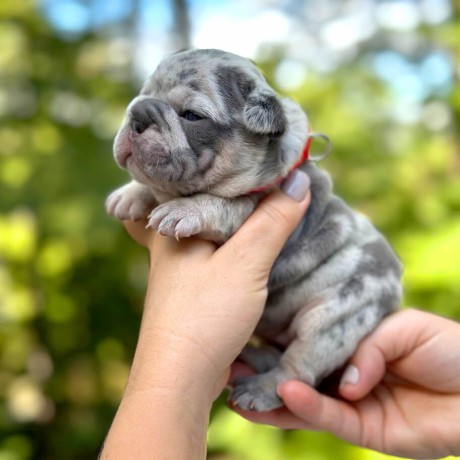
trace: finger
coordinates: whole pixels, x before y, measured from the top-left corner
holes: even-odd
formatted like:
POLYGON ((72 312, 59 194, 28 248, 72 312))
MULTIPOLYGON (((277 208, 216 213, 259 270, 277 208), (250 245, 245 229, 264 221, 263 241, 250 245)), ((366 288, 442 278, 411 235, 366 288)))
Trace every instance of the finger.
POLYGON ((190 237, 179 240, 168 236, 163 236, 155 232, 149 241, 149 248, 151 252, 151 258, 156 264, 163 259, 167 259, 170 263, 179 264, 184 264, 188 269, 195 263, 207 260, 216 251, 216 245, 212 242, 200 239, 196 237, 190 237))
POLYGON ((147 220, 132 221, 130 220, 123 220, 123 224, 126 230, 131 237, 139 244, 148 248, 150 240, 153 238, 154 231, 146 229, 147 220))
MULTIPOLYGON (((357 349, 350 360, 349 365, 343 374, 339 390, 342 397, 351 400, 359 400, 368 394, 384 377, 388 369, 393 371, 398 369, 398 360, 407 356, 429 337, 428 324, 429 316, 414 310, 403 310, 388 317, 380 324, 378 328, 359 344, 357 349)), ((409 372, 405 372, 406 376, 410 376, 409 372)))
POLYGON ((255 423, 273 426, 283 429, 316 430, 309 425, 303 420, 296 416, 285 407, 267 412, 257 412, 245 411, 235 406, 229 405, 230 409, 237 413, 245 419, 255 423))
POLYGON ((307 175, 302 171, 296 170, 291 173, 283 183, 281 189, 270 194, 260 202, 254 212, 230 240, 221 248, 221 252, 235 254, 244 254, 249 251, 251 255, 257 256, 258 265, 269 270, 290 235, 300 222, 310 202, 310 195, 309 191, 310 181, 307 175))
POLYGON ((185 238, 181 240, 177 240, 171 237, 163 236, 151 229, 146 228, 147 219, 137 221, 125 220, 122 222, 126 230, 133 239, 142 246, 147 247, 155 258, 160 254, 176 255, 181 256, 185 255, 188 257, 196 255, 201 256, 208 256, 214 252, 216 248, 215 244, 211 242, 198 239, 194 237, 185 238))
MULTIPOLYGON (((294 415, 285 407, 267 412, 256 412, 243 410, 238 407, 231 404, 229 399, 228 404, 229 408, 243 417, 248 420, 256 423, 278 427, 284 429, 313 429, 305 421, 300 419, 294 415)), ((240 377, 243 377, 254 374, 254 370, 245 364, 237 361, 232 363, 228 380, 228 388, 231 388, 231 382, 240 377)))
POLYGON ((300 381, 289 381, 281 384, 278 388, 278 394, 283 400, 286 406, 297 418, 305 423, 312 429, 331 432, 334 435, 354 444, 359 444, 362 430, 360 418, 356 409, 345 402, 328 397, 320 394, 316 390, 300 381))

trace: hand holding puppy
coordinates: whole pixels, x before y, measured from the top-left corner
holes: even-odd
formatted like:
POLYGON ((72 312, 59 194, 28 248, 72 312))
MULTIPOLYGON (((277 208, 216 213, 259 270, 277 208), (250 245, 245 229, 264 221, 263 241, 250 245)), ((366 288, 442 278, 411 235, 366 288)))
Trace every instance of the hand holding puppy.
POLYGON ((101 459, 150 458, 153 450, 158 458, 205 458, 207 424, 212 401, 220 394, 228 379, 229 367, 249 339, 262 313, 267 296, 267 284, 270 270, 283 245, 306 211, 310 200, 308 177, 303 172, 294 171, 285 182, 283 189, 266 197, 243 226, 229 241, 219 248, 211 242, 190 238, 178 241, 146 230, 143 222, 125 222, 126 227, 135 240, 149 248, 151 256, 151 264, 148 288, 138 344, 125 393, 101 454, 101 459))
MULTIPOLYGON (((155 359, 155 354, 164 355, 165 348, 177 349, 177 354, 190 365, 194 380, 200 380, 199 385, 217 384, 216 389, 210 392, 218 396, 227 381, 228 369, 250 338, 262 313, 267 296, 267 283, 271 268, 289 235, 295 228, 306 209, 310 198, 308 191, 309 180, 305 173, 295 170, 286 182, 293 199, 279 191, 267 197, 239 231, 224 245, 218 248, 215 244, 192 238, 177 241, 169 237, 163 237, 152 231, 143 229, 143 224, 125 223, 128 230, 136 240, 147 246, 151 255, 151 267, 143 321, 144 335, 155 336, 156 345, 145 359, 155 359), (205 382, 199 375, 210 381, 205 382)), ((130 384, 127 391, 136 390, 130 384)))
POLYGON ((328 431, 350 443, 386 453, 407 458, 436 458, 452 455, 460 455, 460 324, 438 316, 415 310, 404 310, 389 317, 367 338, 359 345, 342 379, 340 390, 341 400, 322 395, 312 388, 299 381, 285 382, 278 387, 278 392, 287 407, 267 413, 255 413, 236 410, 247 419, 287 429, 300 429, 328 431))

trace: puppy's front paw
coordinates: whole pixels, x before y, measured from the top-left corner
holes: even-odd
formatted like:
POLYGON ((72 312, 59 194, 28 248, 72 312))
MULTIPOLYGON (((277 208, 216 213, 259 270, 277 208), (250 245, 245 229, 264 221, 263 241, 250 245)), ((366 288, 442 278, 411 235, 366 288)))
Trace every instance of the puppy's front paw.
POLYGON ((175 199, 159 206, 153 210, 149 217, 149 222, 147 226, 156 230, 161 234, 167 236, 172 236, 178 239, 187 237, 198 234, 202 231, 204 227, 202 223, 203 221, 199 207, 194 204, 191 200, 185 199, 175 199))
POLYGON ((111 193, 106 200, 105 204, 107 213, 121 220, 129 219, 134 221, 146 218, 150 212, 155 206, 157 204, 153 196, 147 188, 143 185, 131 182, 111 193))
POLYGON ((279 397, 276 392, 279 381, 271 371, 263 374, 258 374, 239 378, 232 382, 232 390, 228 401, 233 405, 245 410, 260 412, 269 411, 283 406, 283 402, 279 397))

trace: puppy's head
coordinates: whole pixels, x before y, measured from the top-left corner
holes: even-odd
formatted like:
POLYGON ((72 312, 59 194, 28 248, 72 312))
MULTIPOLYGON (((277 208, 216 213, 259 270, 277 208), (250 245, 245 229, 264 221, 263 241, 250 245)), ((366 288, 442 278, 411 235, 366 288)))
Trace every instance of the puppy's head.
POLYGON ((125 122, 115 138, 114 152, 118 164, 127 169, 134 178, 161 191, 185 195, 206 191, 217 195, 231 197, 246 193, 250 190, 269 184, 287 172, 298 157, 306 140, 308 129, 306 117, 298 105, 287 99, 280 99, 267 83, 255 66, 247 59, 220 50, 195 50, 174 54, 164 59, 144 85, 139 95, 128 106, 125 122))

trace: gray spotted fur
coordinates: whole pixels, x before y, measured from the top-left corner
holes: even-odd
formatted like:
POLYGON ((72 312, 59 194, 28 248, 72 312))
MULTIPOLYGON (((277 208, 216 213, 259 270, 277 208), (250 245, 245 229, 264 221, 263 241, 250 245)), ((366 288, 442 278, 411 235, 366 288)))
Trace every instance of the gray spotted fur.
MULTIPOLYGON (((264 193, 246 195, 249 191, 268 184, 286 175, 296 161, 308 137, 308 120, 301 108, 291 100, 278 97, 250 60, 218 50, 194 50, 172 55, 164 59, 128 108, 125 120, 115 140, 114 153, 119 165, 128 170, 133 180, 110 195, 107 200, 107 211, 118 218, 135 220, 148 217, 150 226, 162 234, 180 238, 196 235, 220 243, 224 242, 242 225, 264 193), (190 121, 185 114, 190 111, 203 118, 190 121)), ((234 381, 230 401, 243 409, 265 411, 281 406, 282 402, 276 393, 277 384, 288 379, 300 379, 311 385, 318 385, 323 378, 346 362, 361 339, 398 306, 401 298, 401 264, 384 238, 366 218, 351 209, 333 193, 329 176, 310 162, 302 166, 311 179, 312 203, 300 225, 291 236, 277 260, 270 275, 268 302, 255 333, 271 346, 255 348, 247 346, 241 356, 258 374, 234 381)))

